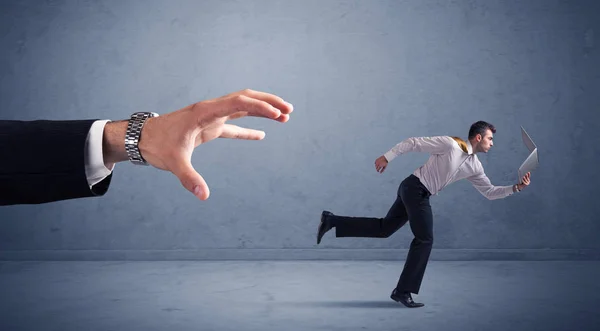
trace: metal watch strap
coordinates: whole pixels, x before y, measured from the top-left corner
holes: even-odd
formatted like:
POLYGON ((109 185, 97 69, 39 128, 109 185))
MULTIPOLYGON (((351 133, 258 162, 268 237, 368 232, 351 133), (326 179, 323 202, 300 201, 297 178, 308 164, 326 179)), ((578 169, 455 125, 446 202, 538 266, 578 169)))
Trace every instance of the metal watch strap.
POLYGON ((125 139, 125 148, 127 152, 129 159, 133 164, 140 165, 149 165, 146 161, 142 156, 139 150, 139 143, 141 136, 141 132, 145 122, 149 118, 156 117, 160 116, 156 113, 150 112, 137 112, 132 114, 128 122, 125 139))

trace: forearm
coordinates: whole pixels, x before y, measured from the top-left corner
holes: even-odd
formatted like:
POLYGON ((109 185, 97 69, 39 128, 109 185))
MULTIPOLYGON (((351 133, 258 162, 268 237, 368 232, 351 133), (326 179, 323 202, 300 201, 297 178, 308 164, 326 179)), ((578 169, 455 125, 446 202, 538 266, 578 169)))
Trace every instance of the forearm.
POLYGON ((115 163, 126 161, 129 159, 125 147, 125 139, 128 120, 120 120, 122 121, 108 122, 104 128, 103 139, 102 144, 104 163, 107 168, 111 169, 115 163))
POLYGON ((6 156, 7 162, 0 163, 0 205, 28 203, 39 203, 104 194, 109 183, 110 178, 100 187, 91 189, 86 179, 84 150, 88 133, 95 120, 61 121, 37 120, 35 121, 0 121, 0 155, 6 156))
POLYGON ((515 185, 505 186, 496 186, 491 183, 490 179, 486 176, 484 172, 481 172, 476 175, 468 178, 468 179, 477 190, 485 197, 490 200, 502 199, 514 194, 515 190, 515 185))
POLYGON ((409 138, 400 142, 394 146, 382 155, 385 157, 386 161, 390 162, 398 156, 405 153, 412 151, 413 151, 414 147, 413 138, 409 138))
POLYGON ((500 199, 508 197, 510 195, 522 190, 525 186, 522 184, 516 184, 509 186, 494 186, 490 184, 488 187, 479 189, 480 191, 487 199, 492 200, 500 199))
POLYGON ((9 176, 14 175, 37 175, 57 173, 63 174, 68 173, 83 173, 85 139, 94 120, 61 121, 39 120, 33 121, 0 121, 0 155, 6 156, 6 162, 0 163, 0 174, 9 176))
POLYGON ((514 185, 510 185, 512 186, 492 186, 484 188, 480 188, 478 189, 481 193, 484 196, 489 200, 494 200, 506 198, 514 193, 514 185))

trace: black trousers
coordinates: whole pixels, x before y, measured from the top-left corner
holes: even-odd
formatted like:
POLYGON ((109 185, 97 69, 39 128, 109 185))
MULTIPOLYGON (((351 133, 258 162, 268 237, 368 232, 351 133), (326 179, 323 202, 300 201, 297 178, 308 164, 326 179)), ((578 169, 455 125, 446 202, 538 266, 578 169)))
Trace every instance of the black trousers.
POLYGON ((407 258, 404 267, 397 284, 397 290, 418 294, 429 258, 433 242, 433 218, 432 211, 429 201, 431 194, 416 176, 410 174, 399 186, 396 200, 384 218, 360 217, 352 217, 333 215, 328 218, 336 228, 336 237, 357 237, 386 238, 394 233, 409 221, 414 238, 411 243, 407 258))

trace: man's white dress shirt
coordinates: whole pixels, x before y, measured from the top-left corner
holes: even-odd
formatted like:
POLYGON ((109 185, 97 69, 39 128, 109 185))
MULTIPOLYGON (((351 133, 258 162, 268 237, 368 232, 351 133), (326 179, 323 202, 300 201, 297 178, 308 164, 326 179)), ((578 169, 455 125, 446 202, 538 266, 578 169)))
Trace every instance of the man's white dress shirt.
POLYGON ((385 158, 390 162, 399 155, 409 152, 426 152, 432 154, 427 162, 412 173, 419 178, 432 195, 437 195, 443 188, 452 183, 465 178, 470 181, 475 188, 484 196, 490 200, 504 198, 513 194, 513 186, 494 186, 486 175, 483 167, 476 154, 473 153, 473 148, 469 141, 466 141, 468 153, 463 151, 457 141, 448 136, 435 136, 431 137, 412 137, 402 141, 384 154, 385 158))

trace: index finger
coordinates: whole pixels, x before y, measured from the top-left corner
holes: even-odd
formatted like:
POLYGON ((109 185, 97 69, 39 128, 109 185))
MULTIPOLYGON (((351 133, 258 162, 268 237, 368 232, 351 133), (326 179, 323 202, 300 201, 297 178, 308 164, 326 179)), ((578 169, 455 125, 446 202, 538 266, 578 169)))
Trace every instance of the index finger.
POLYGON ((239 92, 243 95, 256 99, 269 103, 272 106, 280 110, 284 114, 290 114, 293 110, 293 105, 290 103, 285 101, 280 97, 276 95, 264 92, 246 89, 239 92))
POLYGON ((218 108, 214 114, 218 117, 226 117, 229 119, 235 119, 247 116, 266 117, 266 118, 275 119, 279 118, 282 114, 280 110, 274 107, 267 102, 242 95, 238 95, 227 99, 220 103, 218 108))

